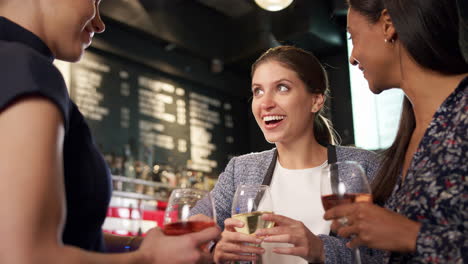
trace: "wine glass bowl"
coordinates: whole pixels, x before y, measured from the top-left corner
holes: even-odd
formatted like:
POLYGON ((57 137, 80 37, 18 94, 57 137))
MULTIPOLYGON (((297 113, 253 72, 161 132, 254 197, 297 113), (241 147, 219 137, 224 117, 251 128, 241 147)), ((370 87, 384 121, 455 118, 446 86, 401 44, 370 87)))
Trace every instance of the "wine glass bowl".
MULTIPOLYGON (((321 176, 321 191, 322 203, 325 210, 328 210, 338 205, 347 204, 358 202, 372 202, 371 188, 364 170, 360 164, 354 161, 344 161, 330 164, 330 165, 322 169, 321 176)), ((361 262, 359 248, 354 248, 353 253, 354 263, 360 264, 361 262)), ((345 216, 338 221, 343 225, 347 225, 347 218, 345 216)))
POLYGON ((372 202, 371 189, 366 176, 365 172, 359 163, 352 161, 346 161, 342 162, 336 162, 322 169, 321 178, 321 189, 322 203, 325 210, 328 210, 337 205, 359 202, 372 202))
POLYGON ((265 185, 239 185, 236 190, 233 200, 232 207, 232 218, 237 219, 243 222, 244 226, 240 228, 236 226, 235 231, 246 234, 252 234, 256 232, 257 229, 270 228, 274 226, 274 222, 270 221, 266 221, 261 218, 263 214, 273 213, 273 204, 269 186, 265 185))
POLYGON ((197 232, 209 227, 215 226, 216 218, 212 197, 210 192, 196 189, 185 188, 183 189, 176 189, 172 191, 165 211, 163 232, 167 235, 181 235, 193 232, 197 232), (191 215, 191 209, 203 199, 205 200, 204 206, 208 207, 204 215, 191 215))

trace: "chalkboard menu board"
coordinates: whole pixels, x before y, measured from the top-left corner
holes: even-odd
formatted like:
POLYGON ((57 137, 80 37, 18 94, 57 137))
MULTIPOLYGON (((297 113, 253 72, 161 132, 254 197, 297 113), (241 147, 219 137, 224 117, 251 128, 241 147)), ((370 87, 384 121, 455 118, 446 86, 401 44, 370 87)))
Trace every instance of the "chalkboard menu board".
POLYGON ((216 175, 222 171, 230 156, 245 153, 247 138, 246 132, 248 104, 239 99, 232 98, 196 84, 172 77, 140 64, 125 60, 120 57, 88 52, 80 62, 71 66, 70 95, 86 118, 94 136, 96 143, 104 154, 123 155, 124 145, 130 145, 134 158, 153 164, 169 164, 175 167, 186 167, 216 175))

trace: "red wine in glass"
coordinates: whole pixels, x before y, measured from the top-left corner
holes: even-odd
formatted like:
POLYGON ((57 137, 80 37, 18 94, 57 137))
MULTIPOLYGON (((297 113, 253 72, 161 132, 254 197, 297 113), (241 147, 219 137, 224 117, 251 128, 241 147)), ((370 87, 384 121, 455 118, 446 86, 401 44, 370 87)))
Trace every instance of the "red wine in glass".
POLYGON ((174 236, 182 235, 194 232, 197 232, 202 230, 206 228, 215 226, 215 222, 193 221, 190 221, 186 222, 177 222, 166 224, 163 229, 164 234, 174 236))
POLYGON ((367 193, 348 193, 341 195, 341 196, 337 194, 331 194, 322 196, 322 203, 325 210, 328 210, 338 205, 347 204, 357 202, 372 202, 372 198, 371 194, 367 193))

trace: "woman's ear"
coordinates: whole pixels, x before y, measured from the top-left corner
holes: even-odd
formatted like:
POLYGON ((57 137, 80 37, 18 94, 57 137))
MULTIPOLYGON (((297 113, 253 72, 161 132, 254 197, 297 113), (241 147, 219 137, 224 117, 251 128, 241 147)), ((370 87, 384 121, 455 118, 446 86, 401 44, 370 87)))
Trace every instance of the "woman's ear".
POLYGON ((397 38, 397 33, 394 26, 391 18, 389 13, 387 9, 385 9, 381 12, 380 21, 382 25, 382 29, 385 43, 386 42, 388 42, 393 43, 397 38))
POLYGON ((311 112, 315 113, 319 112, 322 108, 325 102, 325 98, 323 94, 314 94, 314 103, 313 101, 311 112))

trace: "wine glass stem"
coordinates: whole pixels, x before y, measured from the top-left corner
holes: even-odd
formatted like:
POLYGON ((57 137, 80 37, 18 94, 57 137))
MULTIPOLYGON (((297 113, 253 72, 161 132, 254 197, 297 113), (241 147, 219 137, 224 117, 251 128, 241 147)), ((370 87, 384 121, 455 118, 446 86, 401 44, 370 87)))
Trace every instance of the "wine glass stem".
MULTIPOLYGON (((250 262, 252 263, 250 264, 262 264, 261 257, 262 256, 258 256, 258 259, 250 262)), ((256 244, 255 246, 260 247, 260 244, 256 244)), ((254 254, 256 253, 252 253, 252 256, 256 255, 254 254)))
POLYGON ((357 247, 353 249, 353 253, 354 263, 357 264, 362 264, 360 255, 360 251, 358 247, 357 247))

